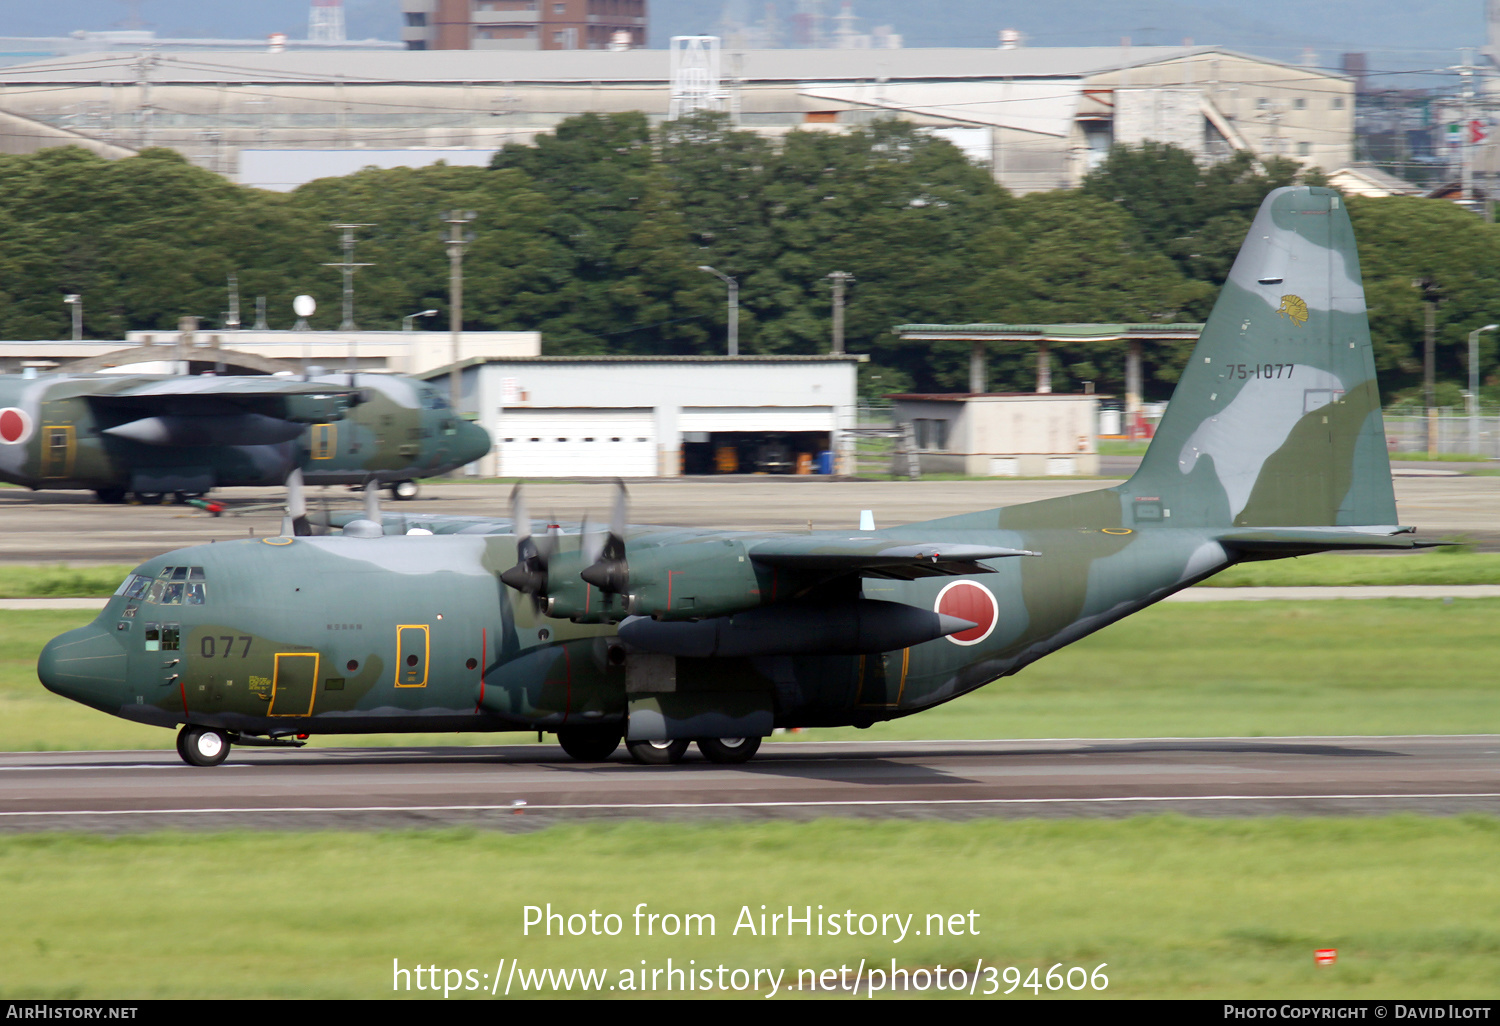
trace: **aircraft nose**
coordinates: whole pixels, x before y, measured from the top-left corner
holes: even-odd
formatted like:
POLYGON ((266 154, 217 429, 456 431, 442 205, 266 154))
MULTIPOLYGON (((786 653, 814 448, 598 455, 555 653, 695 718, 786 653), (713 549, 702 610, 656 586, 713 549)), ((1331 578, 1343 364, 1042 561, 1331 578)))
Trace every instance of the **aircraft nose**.
POLYGON ((91 624, 62 634, 51 640, 43 649, 37 664, 38 679, 50 690, 65 697, 111 713, 121 705, 119 690, 126 680, 127 656, 122 640, 113 631, 91 624))
POLYGON ((491 438, 485 429, 475 424, 467 422, 460 422, 460 432, 456 446, 459 465, 465 465, 480 459, 489 453, 491 446, 491 438))

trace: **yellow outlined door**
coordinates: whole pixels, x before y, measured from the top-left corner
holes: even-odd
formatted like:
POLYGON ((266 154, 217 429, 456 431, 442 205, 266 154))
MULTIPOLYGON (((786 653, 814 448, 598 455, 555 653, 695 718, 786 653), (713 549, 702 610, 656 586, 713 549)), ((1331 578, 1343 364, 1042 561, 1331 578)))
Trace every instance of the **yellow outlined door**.
POLYGON ((75 455, 75 428, 71 425, 46 425, 42 432, 42 477, 47 478, 64 478, 71 477, 75 455))
POLYGON ((430 656, 430 644, 429 627, 425 625, 398 625, 398 663, 396 673, 396 687, 425 687, 428 679, 428 664, 430 656))
POLYGON ((312 425, 311 432, 311 459, 331 459, 337 455, 337 425, 333 423, 321 423, 312 425))
POLYGON ((268 716, 311 716, 315 696, 319 662, 318 653, 276 653, 272 696, 268 716))

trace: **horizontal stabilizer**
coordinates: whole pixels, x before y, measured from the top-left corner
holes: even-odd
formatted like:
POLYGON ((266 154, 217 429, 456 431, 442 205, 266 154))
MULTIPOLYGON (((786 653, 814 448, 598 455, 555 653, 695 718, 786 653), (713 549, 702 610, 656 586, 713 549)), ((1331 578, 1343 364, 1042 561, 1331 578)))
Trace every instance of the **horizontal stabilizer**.
POLYGON ((972 564, 980 560, 1040 554, 1029 550, 951 542, 907 543, 887 538, 808 536, 776 538, 753 545, 748 552, 752 559, 765 565, 804 570, 852 571, 865 569, 876 570, 923 564, 963 563, 972 564))
POLYGON ((1244 554, 1289 555, 1339 550, 1382 549, 1410 549, 1434 547, 1452 543, 1419 540, 1412 535, 1416 528, 1396 526, 1348 527, 1310 527, 1259 528, 1235 530, 1220 535, 1216 538, 1225 548, 1244 554))

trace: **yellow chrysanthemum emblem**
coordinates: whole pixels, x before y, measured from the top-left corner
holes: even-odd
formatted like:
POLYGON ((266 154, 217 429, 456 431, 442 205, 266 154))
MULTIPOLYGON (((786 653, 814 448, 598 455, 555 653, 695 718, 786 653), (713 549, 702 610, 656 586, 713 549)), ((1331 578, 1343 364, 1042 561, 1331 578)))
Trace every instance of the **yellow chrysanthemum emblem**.
POLYGON ((1295 295, 1288 294, 1283 296, 1277 313, 1290 319, 1296 326, 1301 327, 1307 322, 1309 315, 1307 304, 1303 299, 1295 295))

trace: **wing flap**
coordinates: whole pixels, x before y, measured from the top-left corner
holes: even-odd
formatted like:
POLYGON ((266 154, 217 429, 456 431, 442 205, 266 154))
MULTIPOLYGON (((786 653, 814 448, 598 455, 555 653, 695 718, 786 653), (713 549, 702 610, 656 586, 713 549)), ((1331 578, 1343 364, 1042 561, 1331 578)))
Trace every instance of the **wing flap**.
MULTIPOLYGON (((952 542, 924 542, 912 543, 879 537, 857 536, 843 538, 820 536, 774 538, 751 546, 748 553, 753 560, 766 565, 801 570, 844 571, 896 571, 902 568, 934 568, 949 564, 977 565, 981 560, 1038 555, 1030 550, 952 542)), ((974 572, 970 569, 938 572, 974 572)))
POLYGON ((1365 527, 1325 527, 1321 526, 1248 528, 1226 532, 1217 536, 1217 540, 1227 548, 1243 554, 1290 555, 1340 550, 1409 549, 1435 547, 1454 543, 1420 540, 1413 536, 1416 528, 1388 525, 1365 527))

